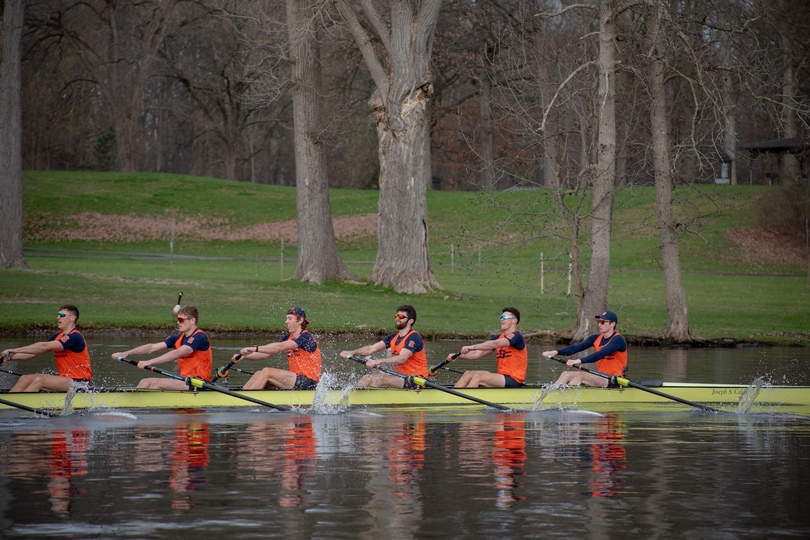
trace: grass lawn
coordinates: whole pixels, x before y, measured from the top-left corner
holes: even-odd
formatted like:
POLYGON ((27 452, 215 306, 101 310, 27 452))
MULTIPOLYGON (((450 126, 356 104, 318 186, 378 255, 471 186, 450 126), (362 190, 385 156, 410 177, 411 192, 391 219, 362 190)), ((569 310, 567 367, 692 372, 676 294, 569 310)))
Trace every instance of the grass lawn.
MULTIPOLYGON (((288 227, 295 216, 295 188, 251 184, 180 175, 31 171, 24 174, 26 270, 0 270, 0 330, 17 333, 52 327, 57 305, 74 302, 80 309, 82 329, 133 329, 164 330, 172 324, 170 310, 182 290, 184 303, 198 306, 203 329, 224 332, 276 332, 282 328, 285 310, 294 305, 304 307, 316 331, 378 332, 392 328, 392 316, 398 304, 413 304, 418 312, 417 329, 428 337, 485 336, 497 329, 497 316, 503 306, 515 306, 523 313, 520 328, 526 333, 547 331, 563 335, 575 325, 577 309, 576 282, 572 281, 569 295, 568 254, 571 248, 567 214, 556 211, 546 190, 485 193, 428 192, 431 262, 442 289, 423 295, 404 295, 370 284, 329 283, 316 285, 294 281, 296 246, 270 237, 229 241, 143 230, 111 240, 72 237, 92 213, 132 222, 167 223, 200 220, 212 230, 288 227)), ((679 188, 677 214, 682 223, 681 262, 693 333, 702 338, 810 344, 810 298, 804 266, 766 258, 747 262, 725 234, 732 229, 757 225, 751 207, 771 186, 710 186, 679 188)), ((609 307, 620 315, 620 331, 629 337, 653 337, 662 332, 667 321, 652 187, 627 187, 617 194, 612 240, 609 307)), ((339 239, 340 254, 362 281, 368 278, 377 249, 373 230, 339 239)), ((376 212, 377 191, 331 190, 332 215, 350 221, 376 212)), ((587 258, 587 237, 579 241, 587 258)))

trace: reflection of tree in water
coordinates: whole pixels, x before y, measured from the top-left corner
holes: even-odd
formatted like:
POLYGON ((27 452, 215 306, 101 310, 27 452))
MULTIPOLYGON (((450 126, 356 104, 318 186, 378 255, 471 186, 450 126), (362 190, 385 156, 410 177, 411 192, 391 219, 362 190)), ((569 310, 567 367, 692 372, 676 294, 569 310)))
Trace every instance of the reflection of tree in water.
POLYGON ((525 423, 521 421, 503 422, 493 436, 494 446, 492 452, 492 459, 494 467, 494 477, 497 490, 496 506, 500 508, 509 508, 519 501, 525 500, 525 496, 520 496, 515 492, 524 486, 520 480, 525 474, 524 468, 526 457, 525 423))

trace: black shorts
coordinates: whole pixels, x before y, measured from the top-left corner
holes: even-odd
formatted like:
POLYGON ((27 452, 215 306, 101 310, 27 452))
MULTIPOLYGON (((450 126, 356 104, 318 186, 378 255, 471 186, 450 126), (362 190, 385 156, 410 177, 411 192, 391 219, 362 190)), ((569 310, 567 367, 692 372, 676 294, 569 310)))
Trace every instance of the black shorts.
POLYGON ((520 383, 519 383, 514 379, 511 376, 503 374, 504 380, 504 388, 518 388, 524 386, 520 383))
POLYGON ((74 383, 74 387, 77 392, 87 392, 92 391, 92 381, 89 379, 72 379, 74 383))
POLYGON ((293 390, 314 390, 317 386, 317 382, 305 376, 301 375, 297 375, 293 390))

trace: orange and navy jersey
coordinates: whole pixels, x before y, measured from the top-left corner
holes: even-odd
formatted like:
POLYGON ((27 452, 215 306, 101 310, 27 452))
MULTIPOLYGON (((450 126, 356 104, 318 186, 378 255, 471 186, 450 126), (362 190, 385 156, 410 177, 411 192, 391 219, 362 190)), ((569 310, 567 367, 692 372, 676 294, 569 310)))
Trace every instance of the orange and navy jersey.
POLYGON ((608 339, 600 334, 591 335, 584 341, 578 344, 569 346, 558 350, 558 354, 562 356, 568 356, 587 349, 592 346, 595 352, 580 359, 583 364, 596 362, 596 370, 606 375, 623 375, 627 367, 627 345, 623 335, 614 332, 608 339))
POLYGON ((60 376, 70 378, 76 380, 85 380, 90 381, 92 378, 92 372, 88 347, 84 337, 75 328, 67 334, 60 332, 50 337, 48 341, 58 341, 62 344, 63 349, 54 352, 57 368, 60 376))
POLYGON ((626 342, 622 348, 621 343, 626 341, 619 333, 614 333, 611 337, 606 339, 602 336, 594 342, 595 355, 603 351, 606 353, 604 357, 596 361, 596 370, 608 375, 624 375, 627 365, 627 349, 626 342), (616 350, 607 351, 606 349, 615 341, 613 346, 616 350))
POLYGON ((520 332, 514 332, 504 333, 492 337, 492 341, 502 338, 509 340, 509 346, 496 348, 496 355, 498 366, 498 374, 507 375, 522 385, 525 382, 528 364, 528 354, 525 340, 520 332))
POLYGON ((178 349, 185 345, 189 346, 193 352, 178 359, 178 365, 181 377, 196 377, 201 378, 206 381, 210 381, 213 365, 213 360, 211 348, 207 334, 198 328, 191 336, 186 337, 184 333, 172 335, 164 341, 168 348, 178 349))
POLYGON ((401 336, 397 333, 391 333, 382 340, 390 351, 392 356, 398 356, 404 348, 409 350, 413 353, 404 363, 394 366, 394 370, 404 375, 414 375, 426 378, 428 375, 428 369, 423 340, 420 335, 412 329, 407 335, 401 336))
POLYGON ((321 352, 315 339, 309 331, 303 330, 298 337, 293 338, 291 333, 284 336, 280 341, 285 341, 290 340, 295 342, 298 348, 286 351, 289 365, 289 370, 295 373, 306 377, 316 382, 320 380, 322 369, 322 363, 321 352))

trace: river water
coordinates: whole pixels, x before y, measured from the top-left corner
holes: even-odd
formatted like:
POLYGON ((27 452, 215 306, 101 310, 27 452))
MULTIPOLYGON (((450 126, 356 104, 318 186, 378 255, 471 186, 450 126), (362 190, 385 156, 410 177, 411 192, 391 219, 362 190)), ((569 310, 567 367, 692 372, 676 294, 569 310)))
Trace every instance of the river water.
MULTIPOLYGON (((54 418, 36 418, 22 411, 0 411, 0 538, 170 538, 234 536, 240 538, 676 538, 804 538, 810 536, 810 506, 804 497, 810 477, 810 418, 779 413, 718 415, 692 410, 599 414, 584 410, 503 413, 476 407, 459 410, 352 410, 338 414, 286 412, 248 407, 214 412, 95 411, 54 418)), ((632 349, 630 378, 701 382, 748 383, 761 376, 776 384, 808 385, 810 352, 807 348, 752 347, 728 349, 632 349)), ((111 359, 110 354, 144 341, 95 338, 90 346, 99 385, 132 385, 147 373, 111 359)), ((338 380, 355 381, 364 368, 337 360, 337 351, 361 345, 356 341, 322 338, 325 368, 338 380)), ((531 344, 530 382, 555 380, 563 366, 538 359, 543 346, 531 344)), ((461 347, 459 342, 427 343, 431 365, 461 347)), ((2 368, 25 373, 53 367, 51 359, 7 363, 2 368)), ((224 364, 243 342, 215 340, 215 365, 224 364)), ((7 388, 16 377, 4 373, 0 385, 7 388)), ((25 343, 0 340, 0 349, 25 343)), ((233 374, 230 383, 239 384, 247 375, 233 374)), ((475 368, 492 369, 488 362, 478 361, 475 368)), ((458 374, 444 372, 440 378, 449 381, 458 374)))

